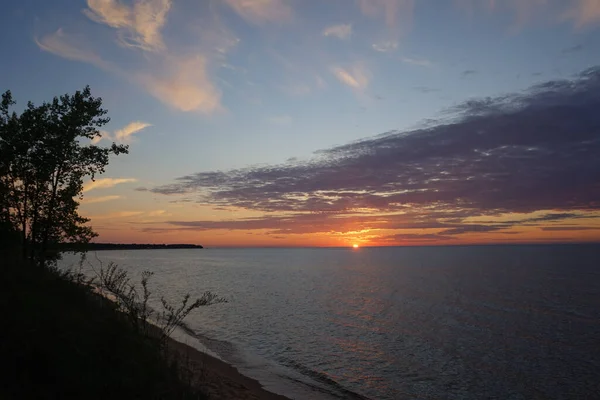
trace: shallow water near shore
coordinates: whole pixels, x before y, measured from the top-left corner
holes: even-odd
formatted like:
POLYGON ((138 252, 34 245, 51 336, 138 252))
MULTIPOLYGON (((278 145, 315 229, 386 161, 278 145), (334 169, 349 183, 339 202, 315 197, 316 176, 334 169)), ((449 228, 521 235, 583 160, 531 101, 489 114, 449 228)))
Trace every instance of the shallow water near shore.
MULTIPOLYGON (((237 367, 241 372, 260 381, 269 390, 297 399, 465 399, 594 398, 600 390, 600 245, 565 245, 557 246, 503 246, 330 249, 217 249, 104 251, 88 255, 86 269, 111 261, 128 270, 135 281, 143 269, 155 272, 151 289, 175 302, 188 292, 199 297, 206 289, 228 298, 229 302, 195 310, 186 321, 186 326, 178 335, 237 367)), ((77 264, 74 256, 66 254, 62 266, 77 264)))

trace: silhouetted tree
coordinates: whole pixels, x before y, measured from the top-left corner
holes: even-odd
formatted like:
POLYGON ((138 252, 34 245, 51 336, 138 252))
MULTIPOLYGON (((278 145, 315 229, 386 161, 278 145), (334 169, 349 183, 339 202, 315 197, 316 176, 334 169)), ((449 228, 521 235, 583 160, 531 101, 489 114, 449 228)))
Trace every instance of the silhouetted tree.
POLYGON ((0 108, 0 209, 0 219, 19 234, 23 257, 43 265, 52 259, 50 251, 55 244, 66 242, 88 243, 96 234, 85 223, 89 221, 78 214, 79 201, 82 197, 84 178, 103 173, 111 154, 128 153, 128 146, 114 144, 106 149, 88 142, 102 134, 98 129, 109 121, 100 98, 93 98, 87 86, 84 90, 54 98, 51 102, 36 106, 31 101, 20 115, 14 112, 10 113, 10 107, 14 105, 10 91, 3 93, 0 108))
POLYGON ((13 227, 10 210, 10 193, 8 179, 10 168, 8 160, 8 149, 5 143, 5 132, 15 126, 15 116, 9 113, 9 107, 15 104, 12 100, 10 90, 2 95, 0 103, 0 249, 11 249, 18 244, 18 235, 13 227))

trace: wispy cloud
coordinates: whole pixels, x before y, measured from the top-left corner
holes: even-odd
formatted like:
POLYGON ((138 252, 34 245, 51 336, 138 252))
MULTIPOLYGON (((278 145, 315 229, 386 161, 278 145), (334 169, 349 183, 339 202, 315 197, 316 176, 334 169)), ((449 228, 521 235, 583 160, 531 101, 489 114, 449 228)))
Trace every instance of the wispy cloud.
POLYGON ((292 9, 286 0, 224 0, 224 3, 230 7, 239 15, 246 20, 252 23, 258 24, 266 22, 285 22, 290 20, 292 16, 292 9))
POLYGON ((142 211, 122 211, 111 215, 115 215, 113 216, 120 218, 125 218, 143 215, 145 213, 142 211))
POLYGON ((350 38, 352 34, 352 24, 339 24, 337 25, 329 26, 323 30, 323 36, 333 36, 343 40, 350 38))
POLYGON ((387 26, 390 27, 396 27, 400 22, 407 23, 411 23, 414 10, 415 2, 414 0, 358 0, 358 4, 361 11, 364 15, 372 17, 380 17, 384 19, 387 26), (399 21, 400 17, 404 20, 399 21))
MULTIPOLYGON (((514 16, 513 29, 521 27, 533 17, 540 14, 542 10, 546 8, 551 0, 516 0, 502 1, 490 0, 486 1, 476 0, 455 0, 456 4, 472 16, 479 14, 483 11, 488 14, 495 13, 509 13, 514 16)), ((559 1, 564 3, 564 0, 559 1)))
POLYGON ((422 58, 401 57, 401 61, 404 63, 416 66, 423 67, 432 67, 433 63, 429 60, 422 58))
POLYGON ((486 1, 476 0, 455 0, 455 3, 461 8, 465 10, 472 16, 478 14, 482 10, 488 13, 511 13, 514 17, 513 29, 521 27, 531 20, 545 15, 551 22, 562 21, 571 21, 575 27, 580 28, 600 22, 600 2, 597 0, 524 0, 504 1, 490 0, 486 1))
POLYGON ((546 231, 579 231, 596 230, 600 230, 600 226, 554 226, 550 227, 541 227, 541 230, 546 231))
POLYGON ((124 143, 130 142, 133 134, 137 133, 152 125, 150 124, 139 121, 134 121, 122 128, 117 130, 112 134, 106 131, 101 131, 101 136, 95 137, 92 141, 93 145, 103 140, 113 140, 117 142, 124 143))
POLYGON ((208 63, 205 57, 198 55, 187 57, 164 56, 163 61, 164 71, 153 71, 144 72, 136 71, 128 72, 104 60, 98 55, 92 52, 73 45, 68 37, 60 30, 55 33, 37 40, 37 44, 44 50, 69 59, 85 62, 116 73, 135 83, 139 84, 160 101, 181 111, 198 111, 208 114, 222 110, 221 99, 221 92, 213 83, 209 77, 208 68, 208 63))
POLYGON ((390 52, 396 49, 401 36, 412 29, 415 7, 415 0, 355 0, 359 8, 363 15, 378 21, 375 33, 377 40, 373 46, 374 50, 390 52))
POLYGON ((148 217, 166 216, 167 213, 166 210, 156 210, 148 213, 148 217))
POLYGON ((81 38, 71 35, 67 35, 61 27, 54 32, 40 38, 35 38, 36 43, 40 49, 67 59, 88 63, 105 70, 114 71, 117 69, 113 64, 108 62, 88 48, 87 44, 81 38))
POLYGON ((392 52, 398 49, 398 42, 396 41, 388 41, 390 40, 379 43, 376 43, 372 45, 373 49, 379 52, 392 52))
POLYGON ((149 211, 134 210, 130 210, 114 212, 110 212, 105 214, 93 215, 88 216, 92 221, 92 223, 99 220, 115 220, 114 223, 120 223, 125 222, 129 224, 141 224, 145 225, 160 221, 172 215, 165 210, 161 209, 157 210, 149 211), (128 219, 128 221, 121 221, 124 219, 128 219))
POLYGON ((133 5, 130 7, 121 3, 117 0, 87 0, 88 8, 84 9, 84 14, 93 20, 119 30, 119 39, 121 44, 128 46, 132 46, 139 47, 145 50, 152 51, 160 50, 164 49, 164 44, 161 33, 161 30, 165 24, 167 15, 171 6, 171 0, 134 0, 133 5))
MULTIPOLYGON (((266 231, 270 234, 323 234, 344 235, 353 234, 363 238, 368 237, 374 239, 379 243, 405 241, 450 241, 455 240, 462 235, 486 233, 513 234, 519 233, 512 229, 526 222, 528 227, 537 227, 543 230, 561 230, 562 225, 552 226, 528 223, 529 220, 500 222, 489 224, 476 224, 460 220, 448 218, 448 213, 430 211, 431 215, 425 218, 417 213, 401 213, 369 216, 369 215, 333 213, 294 213, 283 215, 268 215, 260 217, 220 220, 170 220, 165 222, 173 227, 166 230, 200 231, 217 230, 228 230, 251 231, 257 230, 266 231), (388 235, 392 230, 401 230, 402 233, 388 235), (427 231, 433 233, 423 233, 427 231)), ((546 214, 552 221, 563 221, 567 219, 559 214, 546 214)), ((582 227, 582 230, 600 229, 600 225, 596 227, 582 227)))
POLYGON ((204 57, 199 55, 188 58, 171 58, 168 64, 168 71, 164 74, 139 74, 138 79, 145 88, 159 100, 182 111, 199 111, 208 114, 222 110, 221 99, 221 92, 210 80, 208 72, 208 60, 204 57))
POLYGON ((344 68, 337 66, 330 68, 335 77, 342 83, 354 89, 362 90, 368 87, 371 76, 370 72, 367 68, 360 64, 356 64, 349 68, 344 68))
POLYGON ((93 181, 90 181, 84 185, 83 192, 88 192, 95 189, 101 189, 113 187, 119 184, 134 182, 138 181, 133 178, 101 178, 93 181))
MULTIPOLYGON (((130 7, 115 0, 88 0, 88 8, 84 10, 85 15, 97 22, 115 29, 119 44, 140 49, 143 52, 131 52, 129 57, 135 57, 143 62, 134 68, 127 61, 110 62, 98 54, 81 35, 68 35, 61 29, 35 40, 41 49, 68 59, 89 63, 98 67, 116 74, 130 82, 140 85, 160 101, 181 111, 198 111, 208 114, 222 110, 220 91, 210 78, 210 59, 200 51, 193 51, 183 54, 174 52, 165 45, 161 32, 167 20, 167 15, 171 7, 171 0, 135 0, 130 7)), ((202 42, 211 48, 205 52, 217 59, 223 57, 226 51, 237 43, 237 39, 221 29, 219 35, 202 35, 202 42)))
MULTIPOLYGON (((172 184, 150 189, 155 193, 196 195, 199 202, 219 207, 231 207, 271 213, 267 216, 243 221, 182 223, 173 221, 176 226, 207 229, 238 229, 245 224, 253 229, 269 229, 277 233, 327 232, 332 229, 344 232, 363 230, 411 230, 416 234, 434 234, 445 237, 455 237, 485 232, 491 235, 509 233, 514 226, 545 227, 578 218, 598 217, 600 212, 600 171, 598 127, 600 123, 600 66, 583 72, 576 79, 550 81, 534 86, 525 92, 478 100, 470 100, 453 109, 451 118, 421 129, 401 132, 394 131, 349 144, 320 151, 312 161, 226 171, 202 172, 181 177, 172 184), (495 216, 490 222, 473 221, 484 216, 495 216), (504 214, 520 214, 522 218, 504 218, 504 214)), ((357 81, 342 74, 340 80, 352 87, 357 81)))
POLYGON ((312 92, 312 88, 309 84, 299 83, 293 83, 295 84, 280 85, 279 88, 284 92, 292 96, 303 96, 308 94, 312 92))
POLYGON ((82 201, 82 203, 86 204, 90 204, 101 203, 115 200, 123 198, 121 197, 123 196, 113 195, 107 195, 109 196, 89 197, 85 197, 82 201))
POLYGON ((588 25, 600 23, 600 1, 596 0, 576 0, 574 5, 567 10, 564 15, 565 18, 573 20, 578 29, 588 25))
MULTIPOLYGON (((532 20, 544 17, 548 22, 553 23, 560 21, 571 21, 575 27, 580 28, 600 23, 600 2, 596 0, 462 0, 454 0, 453 3, 459 8, 464 10, 471 16, 488 14, 507 13, 512 15, 514 20, 511 27, 512 30, 519 29, 532 20)), ((415 0, 357 0, 358 6, 363 15, 384 20, 389 32, 388 37, 397 39, 400 30, 410 29, 415 11, 415 0)))
MULTIPOLYGON (((545 18, 546 22, 553 23, 560 21, 571 21, 576 28, 582 28, 600 23, 600 1, 595 0, 461 0, 454 0, 453 3, 459 8, 464 10, 471 16, 488 14, 507 13, 512 15, 514 20, 510 30, 518 30, 531 20, 545 18)), ((356 0, 363 15, 384 20, 389 32, 388 38, 398 39, 399 31, 410 29, 415 11, 415 0, 356 0)))
POLYGON ((136 217, 140 217, 146 213, 143 211, 121 211, 117 212, 113 212, 105 214, 88 216, 93 222, 98 220, 115 219, 129 218, 136 217))
POLYGON ((91 141, 92 144, 96 144, 104 140, 110 141, 112 137, 111 133, 105 130, 99 130, 100 135, 93 138, 91 141))
POLYGON ((426 86, 414 86, 413 89, 422 93, 440 92, 440 89, 426 86))
POLYGON ((128 141, 131 136, 136 133, 139 132, 147 127, 151 126, 150 124, 143 122, 139 121, 135 121, 130 123, 123 128, 115 131, 115 138, 119 141, 128 141))
POLYGON ((291 116, 287 115, 279 115, 268 118, 268 122, 274 125, 283 126, 288 126, 292 124, 293 120, 291 116))
POLYGON ((560 52, 563 54, 568 54, 578 52, 582 50, 583 49, 583 45, 579 44, 566 48, 565 48, 560 52))

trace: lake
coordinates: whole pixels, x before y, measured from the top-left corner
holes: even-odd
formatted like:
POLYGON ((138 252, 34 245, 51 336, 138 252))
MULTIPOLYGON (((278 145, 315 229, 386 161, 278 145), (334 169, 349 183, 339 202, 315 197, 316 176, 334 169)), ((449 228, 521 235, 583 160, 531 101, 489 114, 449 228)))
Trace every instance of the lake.
MULTIPOLYGON (((128 270, 135 280, 144 269, 155 273, 150 288, 173 302, 187 293, 197 296, 208 290, 225 297, 230 301, 194 311, 186 320, 186 332, 177 335, 239 368, 241 372, 262 382, 267 389, 297 399, 529 399, 598 398, 600 391, 600 245, 535 246, 412 247, 340 249, 305 248, 299 249, 231 249, 99 251, 88 256, 86 269, 111 261, 128 270)), ((77 261, 68 254, 61 264, 70 265, 77 261)))

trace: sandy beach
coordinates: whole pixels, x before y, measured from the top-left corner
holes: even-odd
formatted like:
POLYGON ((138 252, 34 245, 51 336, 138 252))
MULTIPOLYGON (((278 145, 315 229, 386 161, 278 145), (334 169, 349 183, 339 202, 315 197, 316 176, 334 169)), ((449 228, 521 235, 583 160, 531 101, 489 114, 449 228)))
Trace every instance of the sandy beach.
POLYGON ((175 357, 181 365, 184 374, 188 374, 191 384, 205 392, 213 399, 223 400, 228 399, 259 400, 290 400, 289 398, 265 390, 258 381, 243 375, 233 366, 208 354, 202 352, 188 345, 170 338, 167 341, 167 350, 170 358, 175 357))

